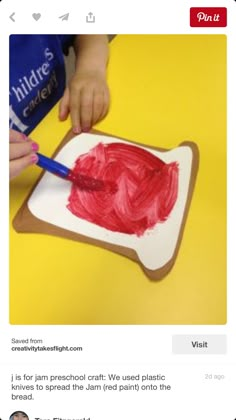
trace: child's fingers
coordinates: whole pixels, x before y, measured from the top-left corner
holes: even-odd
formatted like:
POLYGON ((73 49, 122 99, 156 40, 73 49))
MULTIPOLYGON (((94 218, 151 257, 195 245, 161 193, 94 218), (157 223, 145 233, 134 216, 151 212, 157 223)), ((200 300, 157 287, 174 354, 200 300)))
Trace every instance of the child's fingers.
POLYGON ((93 111, 93 91, 89 89, 83 89, 81 93, 80 115, 80 119, 81 127, 82 131, 86 132, 89 131, 92 125, 93 111))
POLYGON ((37 154, 35 153, 39 148, 38 144, 33 142, 23 134, 18 132, 14 130, 10 130, 9 137, 10 141, 9 148, 9 152, 10 162, 9 167, 10 175, 10 179, 18 175, 27 167, 37 162, 38 158, 37 154))
POLYGON ((9 135, 9 141, 13 143, 16 143, 29 141, 29 140, 26 135, 15 130, 11 129, 10 128, 9 135))
POLYGON ((69 114, 70 106, 70 94, 68 86, 65 90, 64 94, 60 102, 59 107, 59 119, 62 121, 66 120, 69 114))
POLYGON ((36 163, 38 161, 38 157, 37 154, 33 153, 18 159, 12 160, 10 161, 9 170, 10 179, 11 179, 17 176, 27 167, 31 165, 36 163))
POLYGON ((23 142, 13 143, 15 142, 10 143, 10 152, 9 150, 10 157, 10 161, 16 159, 18 159, 38 151, 39 147, 37 143, 35 143, 28 141, 30 142, 23 142))

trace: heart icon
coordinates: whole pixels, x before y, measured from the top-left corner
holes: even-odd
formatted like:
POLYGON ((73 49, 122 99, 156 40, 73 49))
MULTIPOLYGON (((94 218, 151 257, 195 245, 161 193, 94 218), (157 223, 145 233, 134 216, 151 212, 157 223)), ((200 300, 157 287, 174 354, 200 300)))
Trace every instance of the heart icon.
POLYGON ((41 15, 40 13, 33 13, 32 16, 34 19, 34 20, 38 21, 40 19, 41 15))

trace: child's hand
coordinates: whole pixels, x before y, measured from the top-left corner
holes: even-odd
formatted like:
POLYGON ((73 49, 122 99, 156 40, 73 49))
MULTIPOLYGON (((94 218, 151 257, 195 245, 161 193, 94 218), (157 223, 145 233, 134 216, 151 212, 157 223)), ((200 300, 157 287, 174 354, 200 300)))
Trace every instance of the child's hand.
POLYGON ((20 174, 24 169, 32 164, 35 164, 38 160, 37 154, 35 153, 39 148, 38 144, 33 142, 25 136, 25 135, 14 130, 10 130, 10 134, 9 138, 10 142, 10 149, 9 153, 10 159, 10 163, 9 167, 10 171, 10 179, 20 174))
POLYGON ((103 73, 98 71, 85 71, 75 73, 69 85, 66 89, 60 104, 59 116, 60 120, 65 120, 70 112, 74 134, 75 133, 88 132, 94 124, 103 119, 107 112, 109 107, 109 92, 105 77, 103 73))

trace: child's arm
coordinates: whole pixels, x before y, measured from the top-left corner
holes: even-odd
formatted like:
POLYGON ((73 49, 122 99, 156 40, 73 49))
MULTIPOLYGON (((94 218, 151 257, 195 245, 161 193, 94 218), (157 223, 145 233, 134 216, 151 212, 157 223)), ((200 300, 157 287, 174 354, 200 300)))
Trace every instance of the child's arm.
POLYGON ((109 92, 106 80, 106 69, 108 58, 108 39, 106 35, 80 35, 76 37, 74 46, 76 55, 76 62, 75 73, 71 80, 69 85, 66 89, 60 104, 59 118, 64 121, 70 112, 73 130, 76 134, 82 131, 89 131, 93 125, 104 117, 108 111, 109 103, 109 92))
POLYGON ((10 129, 10 133, 9 137, 10 145, 9 156, 10 164, 9 162, 10 179, 18 175, 27 167, 37 162, 38 158, 36 152, 39 148, 37 144, 33 142, 24 135, 14 130, 10 129))

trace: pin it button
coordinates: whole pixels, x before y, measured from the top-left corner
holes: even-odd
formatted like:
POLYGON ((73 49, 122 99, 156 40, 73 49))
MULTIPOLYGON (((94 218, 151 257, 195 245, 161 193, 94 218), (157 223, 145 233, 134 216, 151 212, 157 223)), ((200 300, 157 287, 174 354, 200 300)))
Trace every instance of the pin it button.
POLYGON ((194 7, 190 8, 190 26, 193 27, 226 27, 227 25, 227 8, 223 7, 194 7))

